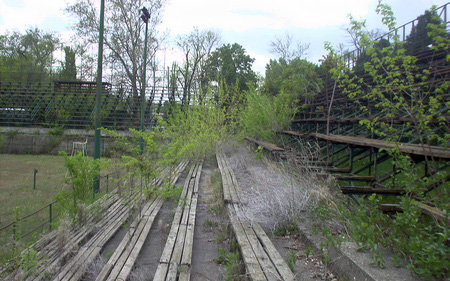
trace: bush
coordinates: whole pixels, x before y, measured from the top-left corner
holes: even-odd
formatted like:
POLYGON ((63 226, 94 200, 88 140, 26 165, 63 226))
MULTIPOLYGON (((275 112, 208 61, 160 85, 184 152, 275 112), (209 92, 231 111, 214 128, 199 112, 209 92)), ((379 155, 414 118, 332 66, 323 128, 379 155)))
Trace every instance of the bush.
POLYGON ((259 91, 252 89, 247 94, 247 102, 246 107, 240 112, 240 124, 245 135, 261 140, 274 141, 277 131, 287 129, 293 118, 297 110, 290 106, 288 95, 284 94, 280 94, 273 97, 259 92, 259 91))
POLYGON ((178 107, 172 109, 172 111, 167 120, 160 120, 160 124, 164 129, 162 133, 163 137, 171 142, 162 147, 162 159, 168 163, 164 164, 171 164, 179 161, 182 159, 194 159, 215 153, 216 149, 216 144, 226 139, 228 135, 228 126, 226 121, 229 116, 225 108, 210 95, 202 96, 202 100, 194 99, 192 105, 187 105, 182 108, 178 107))

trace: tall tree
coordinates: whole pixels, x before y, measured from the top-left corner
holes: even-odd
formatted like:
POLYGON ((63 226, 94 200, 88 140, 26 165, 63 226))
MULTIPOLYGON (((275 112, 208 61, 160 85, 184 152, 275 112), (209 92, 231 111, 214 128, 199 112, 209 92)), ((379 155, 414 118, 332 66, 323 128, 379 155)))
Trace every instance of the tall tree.
POLYGON ((287 94, 293 100, 300 98, 306 99, 310 99, 320 92, 323 85, 323 82, 318 73, 318 67, 314 64, 303 59, 293 59, 288 63, 281 58, 277 61, 272 59, 266 67, 266 73, 263 87, 263 91, 271 95, 277 95, 281 93, 287 94))
POLYGON ((440 25, 443 21, 437 16, 436 11, 432 10, 433 11, 426 10, 424 14, 419 16, 416 23, 412 27, 411 33, 409 35, 406 39, 405 48, 407 50, 407 54, 414 55, 422 51, 428 50, 430 45, 433 43, 432 37, 427 33, 431 30, 428 28, 428 24, 440 25))
POLYGON ((308 50, 310 45, 309 43, 295 42, 292 34, 286 32, 284 37, 275 37, 274 40, 270 44, 270 52, 278 56, 284 60, 287 61, 304 58, 308 55, 308 50))
POLYGON ((61 61, 62 67, 60 78, 63 80, 68 80, 72 81, 76 80, 77 71, 76 67, 75 56, 75 50, 68 46, 67 45, 64 49, 65 55, 65 60, 63 64, 61 61))
MULTIPOLYGON (((141 78, 143 62, 144 36, 144 31, 145 27, 140 18, 140 10, 145 4, 151 16, 148 22, 149 37, 148 44, 148 59, 146 63, 151 65, 147 68, 150 72, 155 67, 154 62, 154 57, 156 52, 160 47, 162 37, 157 30, 157 26, 161 21, 161 14, 165 0, 152 0, 148 1, 138 0, 110 0, 105 3, 104 41, 105 49, 105 62, 114 65, 115 80, 122 82, 131 88, 132 96, 132 109, 136 116, 138 115, 139 94, 142 83, 141 78)), ((84 39, 85 45, 94 44, 98 42, 99 25, 98 18, 99 11, 92 0, 78 0, 75 4, 70 5, 66 8, 66 12, 78 19, 73 28, 76 31, 78 38, 84 39)), ((147 77, 151 78, 153 76, 149 75, 147 77)), ((150 85, 153 83, 146 83, 150 85)))
POLYGON ((229 44, 226 44, 216 49, 211 55, 208 60, 207 65, 208 80, 217 83, 224 82, 228 88, 232 88, 237 85, 240 90, 249 90, 248 82, 251 86, 255 86, 257 81, 257 77, 255 73, 252 69, 252 66, 254 59, 247 55, 245 50, 241 45, 234 43, 233 45, 229 44))
POLYGON ((9 78, 15 80, 26 80, 30 82, 34 82, 41 81, 48 78, 48 73, 54 61, 52 53, 56 50, 59 43, 59 37, 54 33, 47 33, 37 28, 26 30, 24 35, 16 31, 8 32, 4 35, 0 35, 0 63, 3 72, 11 72, 9 78))
MULTIPOLYGON (((193 86, 200 90, 200 83, 205 80, 206 70, 205 68, 206 62, 212 51, 219 43, 221 39, 219 34, 210 30, 200 31, 196 27, 190 34, 178 37, 177 46, 181 49, 184 54, 184 63, 180 70, 181 75, 180 80, 183 92, 182 100, 182 104, 189 104, 192 93, 191 93, 193 86)), ((205 87, 201 90, 205 91, 205 87)))

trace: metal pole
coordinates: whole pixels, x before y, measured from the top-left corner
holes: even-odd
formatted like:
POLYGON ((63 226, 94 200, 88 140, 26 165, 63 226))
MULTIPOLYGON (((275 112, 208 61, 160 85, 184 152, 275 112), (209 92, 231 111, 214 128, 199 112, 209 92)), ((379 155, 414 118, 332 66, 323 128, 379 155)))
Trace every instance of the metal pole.
POLYGON ((37 169, 34 169, 34 178, 33 189, 36 189, 36 175, 38 171, 37 169))
MULTIPOLYGON (((143 19, 145 23, 145 32, 144 53, 144 57, 143 72, 142 76, 143 78, 141 94, 142 98, 141 105, 141 120, 140 129, 142 133, 144 131, 145 109, 145 97, 146 79, 146 75, 147 55, 147 51, 148 29, 148 18, 145 12, 144 11, 143 19)), ((144 152, 144 143, 143 138, 141 135, 140 142, 140 154, 142 155, 144 152)), ((144 8, 146 11, 145 7, 144 8)))
MULTIPOLYGON (((94 160, 100 159, 100 142, 101 136, 100 132, 101 122, 101 106, 102 84, 102 72, 103 50, 103 41, 104 19, 104 0, 101 0, 100 17, 99 44, 98 42, 98 56, 97 79, 97 90, 95 112, 95 129, 94 152, 94 160)), ((100 187, 100 180, 98 176, 94 180, 94 192, 97 193, 100 187)))
POLYGON ((49 229, 51 232, 52 228, 53 217, 52 214, 52 202, 49 206, 49 229))

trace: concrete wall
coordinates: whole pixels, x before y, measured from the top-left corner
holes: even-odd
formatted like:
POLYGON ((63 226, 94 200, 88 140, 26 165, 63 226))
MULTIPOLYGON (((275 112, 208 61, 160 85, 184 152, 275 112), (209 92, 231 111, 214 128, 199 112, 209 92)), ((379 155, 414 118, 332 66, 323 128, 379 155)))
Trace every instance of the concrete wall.
MULTIPOLYGON (((0 153, 19 154, 58 154, 59 151, 64 151, 71 155, 74 142, 83 142, 87 140, 87 151, 88 155, 93 155, 94 151, 94 131, 80 130, 65 130, 60 134, 54 134, 57 132, 53 129, 41 128, 27 128, 5 127, 0 127, 0 153)), ((103 156, 110 146, 114 144, 114 139, 107 137, 109 136, 102 135, 101 142, 101 149, 103 156)), ((127 136, 131 135, 127 132, 122 132, 122 135, 127 136)))

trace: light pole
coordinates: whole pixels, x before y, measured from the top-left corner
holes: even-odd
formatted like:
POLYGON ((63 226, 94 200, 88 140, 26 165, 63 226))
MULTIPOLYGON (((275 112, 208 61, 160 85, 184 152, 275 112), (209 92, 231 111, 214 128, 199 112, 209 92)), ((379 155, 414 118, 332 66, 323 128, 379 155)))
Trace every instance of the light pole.
MULTIPOLYGON (((143 71, 142 75, 143 79, 141 93, 142 100, 141 103, 141 120, 140 129, 142 133, 144 131, 145 109, 145 97, 146 79, 146 75, 147 55, 147 51, 148 29, 148 22, 150 18, 150 16, 149 11, 144 6, 141 10, 142 14, 141 15, 141 19, 144 21, 145 25, 145 31, 144 52, 144 56, 143 71)), ((142 155, 144 151, 144 143, 143 138, 141 135, 140 142, 140 154, 142 155)))
MULTIPOLYGON (((98 56, 97 79, 97 91, 95 109, 95 129, 94 152, 94 160, 100 158, 100 142, 101 134, 100 136, 101 118, 101 106, 102 84, 102 72, 103 50, 103 41, 104 19, 104 0, 101 0, 100 17, 99 44, 98 42, 98 56)), ((100 186, 100 178, 98 175, 94 180, 94 193, 98 193, 100 186)))

